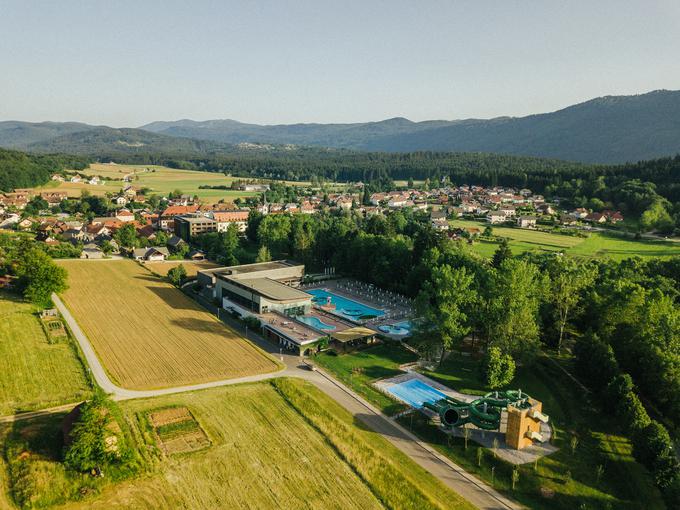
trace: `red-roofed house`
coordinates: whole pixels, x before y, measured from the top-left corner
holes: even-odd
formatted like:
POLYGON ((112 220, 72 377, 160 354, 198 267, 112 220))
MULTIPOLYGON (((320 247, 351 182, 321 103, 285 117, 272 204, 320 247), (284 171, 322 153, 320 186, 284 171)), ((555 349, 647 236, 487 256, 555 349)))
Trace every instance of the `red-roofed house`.
POLYGON ((177 205, 168 207, 158 216, 158 227, 165 230, 169 230, 171 228, 173 219, 175 216, 196 213, 198 210, 198 205, 177 205))
POLYGON ((127 209, 120 209, 116 214, 116 219, 120 220, 122 222, 131 222, 135 220, 135 218, 134 213, 127 209))
POLYGON ((242 210, 224 211, 218 211, 207 213, 208 216, 217 221, 217 232, 225 232, 231 224, 235 224, 240 233, 246 230, 249 213, 249 209, 240 209, 242 210))

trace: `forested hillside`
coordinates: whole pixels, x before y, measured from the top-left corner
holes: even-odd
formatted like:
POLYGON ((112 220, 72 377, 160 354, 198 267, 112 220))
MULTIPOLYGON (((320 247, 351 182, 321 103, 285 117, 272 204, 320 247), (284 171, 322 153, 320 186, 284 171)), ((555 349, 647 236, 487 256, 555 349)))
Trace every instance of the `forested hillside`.
POLYGON ((0 147, 43 152, 60 152, 102 156, 162 152, 166 155, 231 153, 238 144, 296 145, 372 152, 407 153, 420 151, 443 152, 478 152, 538 157, 590 163, 618 164, 675 155, 680 149, 680 91, 660 90, 638 95, 600 97, 556 111, 520 117, 501 117, 490 119, 434 120, 415 122, 399 117, 375 122, 336 124, 257 125, 228 120, 152 122, 138 129, 126 128, 119 129, 76 123, 33 123, 13 121, 0 122, 0 147))
POLYGON ((116 129, 103 126, 99 127, 91 127, 83 131, 74 132, 29 144, 25 148, 31 152, 50 153, 62 153, 79 154, 91 156, 100 156, 106 154, 114 154, 121 155, 152 152, 206 154, 213 150, 225 149, 224 144, 219 145, 211 142, 189 139, 181 139, 130 128, 116 129))
POLYGON ((594 163, 620 163, 669 156, 680 152, 680 91, 661 90, 638 95, 600 97, 556 111, 520 117, 413 122, 403 118, 396 118, 375 122, 348 124, 313 124, 265 125, 247 124, 231 120, 155 122, 141 128, 172 136, 210 140, 215 142, 238 143, 242 142, 310 145, 368 151, 391 152, 434 151, 486 152, 551 158, 594 163))
POLYGON ((89 163, 86 158, 63 155, 33 155, 15 151, 0 149, 0 191, 10 191, 16 188, 31 187, 46 183, 50 178, 51 174, 67 167, 73 169, 81 169, 86 167, 89 163))
POLYGON ((84 131, 95 128, 86 124, 73 122, 49 122, 33 123, 17 121, 2 121, 0 124, 0 147, 16 149, 24 149, 30 145, 50 140, 54 138, 72 133, 84 131))

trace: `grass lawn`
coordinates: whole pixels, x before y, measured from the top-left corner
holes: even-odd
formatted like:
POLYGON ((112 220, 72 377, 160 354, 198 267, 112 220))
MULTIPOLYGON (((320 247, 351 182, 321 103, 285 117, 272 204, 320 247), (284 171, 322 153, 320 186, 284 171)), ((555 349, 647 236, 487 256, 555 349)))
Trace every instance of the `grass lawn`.
POLYGON ((444 361, 439 369, 435 371, 423 371, 424 374, 444 384, 461 392, 476 395, 482 395, 489 392, 479 375, 478 361, 470 357, 455 353, 451 353, 444 361))
POLYGON ((5 292, 0 292, 0 416, 49 407, 65 403, 80 401, 90 395, 91 388, 75 349, 70 339, 61 339, 58 343, 50 344, 37 316, 35 307, 5 292))
MULTIPOLYGON (((30 467, 40 461, 42 470, 15 470, 11 482, 22 482, 34 492, 37 502, 50 500, 68 510, 121 508, 140 509, 173 508, 200 510, 209 508, 364 509, 396 508, 435 509, 456 508, 466 510, 473 508, 405 456, 381 436, 356 426, 352 416, 308 383, 292 379, 281 379, 275 381, 221 388, 121 403, 125 421, 142 459, 142 476, 120 483, 112 483, 108 478, 69 477, 57 468, 58 441, 32 441, 24 463, 30 467), (189 410, 210 439, 210 447, 193 453, 171 456, 164 455, 145 417, 147 412, 167 406, 183 406, 189 410), (77 489, 86 482, 94 486, 91 494, 81 497, 77 489), (83 499, 69 502, 66 494, 83 499), (30 484, 38 478, 42 484, 30 484)), ((8 436, 58 437, 59 418, 18 424, 15 428, 0 425, 0 442, 8 436)))
POLYGON ((372 383, 379 379, 390 377, 400 374, 399 365, 415 361, 417 356, 399 344, 383 344, 350 354, 331 355, 327 353, 322 353, 313 358, 316 363, 330 372, 345 384, 366 398, 388 415, 393 415, 402 410, 406 409, 405 405, 398 402, 375 388, 372 383))
MULTIPOLYGON (((516 255, 529 251, 553 252, 558 251, 575 256, 588 257, 607 257, 617 260, 638 256, 643 257, 662 257, 680 255, 680 244, 671 241, 635 240, 602 232, 590 232, 586 238, 515 228, 493 226, 493 235, 508 238, 512 253, 516 255)), ((471 245, 466 245, 470 250, 484 257, 491 257, 499 245, 496 241, 479 240, 471 245)), ((451 225, 455 227, 466 227, 475 226, 483 229, 489 224, 482 222, 463 220, 451 220, 451 225)))
POLYGON ((230 328, 225 325, 180 291, 130 260, 105 261, 64 260, 57 262, 68 270, 70 287, 63 295, 64 301, 93 345, 104 366, 117 384, 130 389, 150 389, 199 383, 271 372, 279 368, 279 363, 230 328))

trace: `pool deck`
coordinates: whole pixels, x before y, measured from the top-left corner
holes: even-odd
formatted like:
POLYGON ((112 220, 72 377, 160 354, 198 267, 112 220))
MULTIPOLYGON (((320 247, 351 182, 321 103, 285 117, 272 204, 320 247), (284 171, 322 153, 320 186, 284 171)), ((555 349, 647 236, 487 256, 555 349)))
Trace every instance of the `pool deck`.
MULTIPOLYGON (((501 423, 499 431, 487 431, 476 428, 473 424, 468 424, 463 427, 455 427, 451 430, 441 429, 444 433, 457 437, 464 437, 464 428, 469 429, 469 439, 489 449, 494 449, 494 438, 498 443, 498 448, 493 451, 496 455, 506 461, 516 465, 529 463, 553 453, 559 449, 551 444, 552 430, 550 424, 541 423, 541 433, 548 439, 543 443, 534 442, 534 444, 521 450, 516 450, 508 447, 505 442, 505 432, 507 428, 507 412, 503 411, 501 415, 501 423)), ((413 370, 414 365, 401 367, 408 371, 404 374, 374 382, 376 388, 394 398, 393 394, 388 391, 389 387, 414 379, 418 380, 451 397, 468 403, 480 397, 479 395, 464 394, 441 384, 413 370)), ((437 414, 427 409, 416 410, 412 408, 406 414, 410 412, 422 412, 431 418, 438 420, 437 414)))
MULTIPOLYGON (((393 302, 388 303, 369 295, 348 289, 347 284, 352 280, 342 279, 336 280, 329 280, 301 287, 301 291, 315 289, 326 290, 334 294, 359 303, 368 307, 384 311, 385 315, 366 321, 357 322, 375 331, 379 334, 395 339, 403 339, 407 335, 395 335, 383 332, 378 329, 379 326, 393 324, 405 321, 411 319, 411 311, 408 305, 393 302)), ((335 317, 344 319, 341 315, 331 314, 335 317)))

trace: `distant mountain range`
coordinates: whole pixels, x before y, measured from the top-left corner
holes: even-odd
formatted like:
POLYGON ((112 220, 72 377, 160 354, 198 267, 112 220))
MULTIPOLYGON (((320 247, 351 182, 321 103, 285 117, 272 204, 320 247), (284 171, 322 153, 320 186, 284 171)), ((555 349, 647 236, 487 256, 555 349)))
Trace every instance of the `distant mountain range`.
POLYGON ((230 145, 244 143, 305 145, 368 151, 399 152, 425 151, 460 152, 485 152, 532 156, 596 163, 618 163, 680 154, 680 91, 659 90, 642 95, 601 97, 553 112, 522 117, 501 117, 487 120, 475 119, 449 121, 439 120, 415 122, 400 117, 377 122, 346 124, 257 125, 228 120, 154 122, 136 129, 119 129, 75 123, 48 123, 0 122, 0 146, 39 152, 70 152, 79 154, 153 152, 215 152, 228 151, 230 145))

